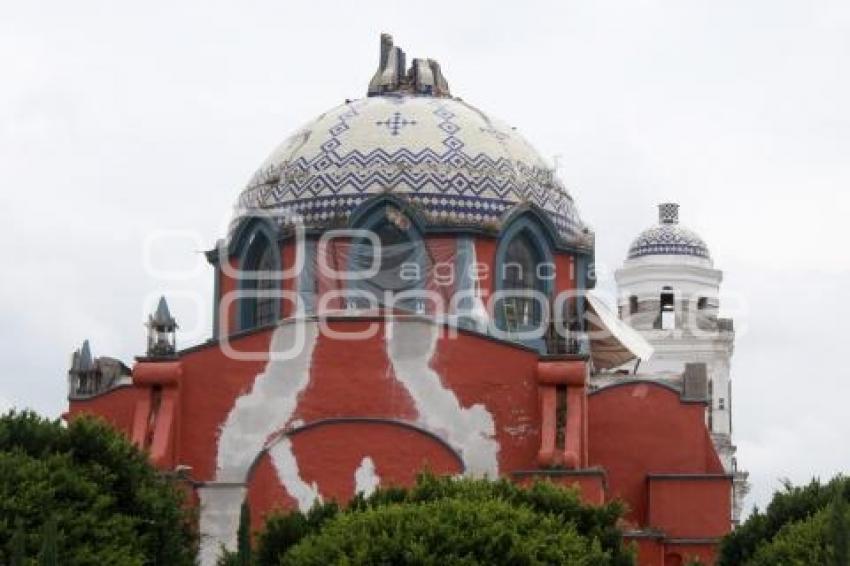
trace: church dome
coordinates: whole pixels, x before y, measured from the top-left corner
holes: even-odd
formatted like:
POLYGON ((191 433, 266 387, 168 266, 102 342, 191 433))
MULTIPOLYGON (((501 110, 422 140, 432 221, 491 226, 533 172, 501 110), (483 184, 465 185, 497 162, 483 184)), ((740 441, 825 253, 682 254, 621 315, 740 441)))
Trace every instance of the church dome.
POLYGON ((325 112, 290 135, 261 165, 239 197, 236 214, 268 213, 280 218, 296 213, 306 226, 323 228, 343 225, 348 216, 364 201, 375 195, 390 193, 408 201, 428 225, 480 229, 498 229, 505 218, 519 205, 536 206, 548 216, 564 243, 585 247, 592 246, 592 235, 580 219, 571 196, 539 153, 512 127, 452 95, 436 61, 414 58, 411 68, 405 72, 404 53, 386 36, 382 36, 381 62, 366 98, 350 101, 325 112))
POLYGON ((681 255, 698 257, 710 260, 710 254, 707 246, 700 236, 678 223, 678 213, 679 205, 674 203, 663 203, 658 205, 659 213, 659 223, 641 232, 631 245, 628 252, 628 259, 656 255, 681 255))

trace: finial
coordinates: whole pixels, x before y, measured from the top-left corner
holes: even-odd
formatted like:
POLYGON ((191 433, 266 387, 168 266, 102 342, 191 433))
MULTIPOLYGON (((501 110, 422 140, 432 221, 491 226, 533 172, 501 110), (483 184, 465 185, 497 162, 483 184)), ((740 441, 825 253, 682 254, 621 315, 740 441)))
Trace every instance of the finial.
POLYGON ((406 60, 404 51, 394 45, 392 35, 382 32, 380 46, 379 67, 370 82, 368 90, 368 96, 376 96, 393 93, 409 93, 430 96, 450 96, 449 88, 438 63, 431 59, 414 59, 409 71, 406 66, 406 60))
POLYGON ((154 315, 150 318, 150 323, 161 326, 170 326, 175 325, 175 320, 170 313, 165 297, 161 295, 154 315))
POLYGON ((678 216, 679 204, 669 202, 667 203, 662 203, 658 205, 659 219, 659 223, 666 224, 678 224, 678 216))
POLYGON ((368 95, 373 96, 398 90, 400 80, 404 75, 405 64, 403 51, 399 48, 393 46, 393 39, 391 35, 386 33, 382 33, 380 39, 380 44, 379 67, 369 84, 368 95))
POLYGON ((85 339, 81 347, 77 352, 75 369, 82 371, 90 371, 94 366, 90 348, 89 340, 85 339))

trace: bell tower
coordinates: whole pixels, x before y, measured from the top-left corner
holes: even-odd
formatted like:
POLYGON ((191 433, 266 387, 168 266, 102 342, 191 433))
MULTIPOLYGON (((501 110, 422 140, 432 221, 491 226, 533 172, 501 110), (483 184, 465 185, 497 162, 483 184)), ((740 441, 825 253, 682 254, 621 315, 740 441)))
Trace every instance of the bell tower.
POLYGON ((738 470, 735 446, 732 441, 732 394, 730 370, 735 338, 733 319, 719 317, 722 271, 715 268, 707 246, 697 234, 679 223, 679 204, 663 203, 658 206, 658 223, 638 235, 629 248, 627 259, 615 275, 619 293, 619 312, 622 319, 640 332, 655 349, 654 356, 640 367, 640 377, 675 382, 685 374, 686 364, 704 364, 707 373, 709 405, 706 412, 706 423, 725 470, 734 476, 733 523, 737 524, 748 488, 747 473, 738 470))

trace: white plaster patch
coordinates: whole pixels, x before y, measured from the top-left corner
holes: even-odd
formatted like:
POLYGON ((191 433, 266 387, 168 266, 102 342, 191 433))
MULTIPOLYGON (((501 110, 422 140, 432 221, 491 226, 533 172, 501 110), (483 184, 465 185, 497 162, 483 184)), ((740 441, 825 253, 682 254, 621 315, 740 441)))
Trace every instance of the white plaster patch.
POLYGON ((404 384, 413 399, 419 415, 419 422, 423 428, 441 435, 449 445, 459 452, 465 464, 467 475, 497 477, 499 444, 495 439, 494 419, 483 405, 479 404, 463 409, 453 391, 443 386, 440 376, 429 366, 435 352, 440 330, 438 326, 418 321, 387 322, 387 350, 397 378, 404 384))
POLYGON ((362 493, 367 497, 373 494, 380 484, 380 478, 376 472, 374 463, 371 457, 367 456, 362 459, 359 466, 355 472, 355 493, 362 493))
POLYGON ((284 427, 295 411, 298 395, 308 386, 313 352, 319 332, 318 323, 300 320, 292 324, 280 325, 274 330, 270 345, 270 352, 284 352, 295 346, 298 332, 297 325, 303 325, 300 331, 304 333, 303 348, 289 359, 276 359, 273 355, 263 372, 256 377, 251 391, 237 399, 221 430, 218 447, 216 480, 228 482, 245 482, 249 469, 270 435, 284 427))
POLYGON ((199 529, 201 534, 199 554, 200 564, 204 566, 212 566, 216 564, 221 553, 222 545, 231 550, 236 548, 240 506, 245 498, 246 490, 245 486, 232 484, 218 485, 212 483, 198 489, 200 504, 199 529))
POLYGON ((269 449, 269 454, 274 465, 279 479, 289 495, 296 499, 300 511, 305 512, 309 510, 316 501, 321 502, 322 498, 315 482, 308 484, 301 478, 298 464, 293 451, 290 438, 283 437, 269 449))
MULTIPOLYGON (((218 443, 216 481, 201 489, 200 531, 201 535, 201 566, 215 566, 222 545, 231 550, 235 549, 240 507, 245 495, 248 474, 252 465, 264 447, 269 436, 283 428, 292 417, 296 407, 298 396, 309 384, 312 356, 319 333, 318 324, 314 321, 299 320, 291 324, 280 325, 273 332, 270 344, 270 360, 262 372, 256 376, 250 392, 237 398, 221 430, 218 443), (273 352, 288 352, 298 344, 299 332, 303 332, 303 346, 292 357, 274 356, 273 352)), ((291 467, 280 480, 288 490, 295 490, 294 497, 306 499, 305 491, 312 489, 318 496, 315 486, 305 488, 295 465, 293 479, 291 467)), ((289 439, 283 439, 273 447, 272 461, 280 478, 279 461, 294 460, 289 439)))

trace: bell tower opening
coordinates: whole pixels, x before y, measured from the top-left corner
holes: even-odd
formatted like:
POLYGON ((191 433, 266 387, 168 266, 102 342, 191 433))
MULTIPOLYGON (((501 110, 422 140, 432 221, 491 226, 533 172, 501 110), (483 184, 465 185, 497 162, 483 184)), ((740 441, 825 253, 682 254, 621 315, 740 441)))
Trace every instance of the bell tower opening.
POLYGON ((672 287, 666 286, 662 288, 660 296, 660 325, 662 330, 671 330, 675 329, 675 296, 672 287))

